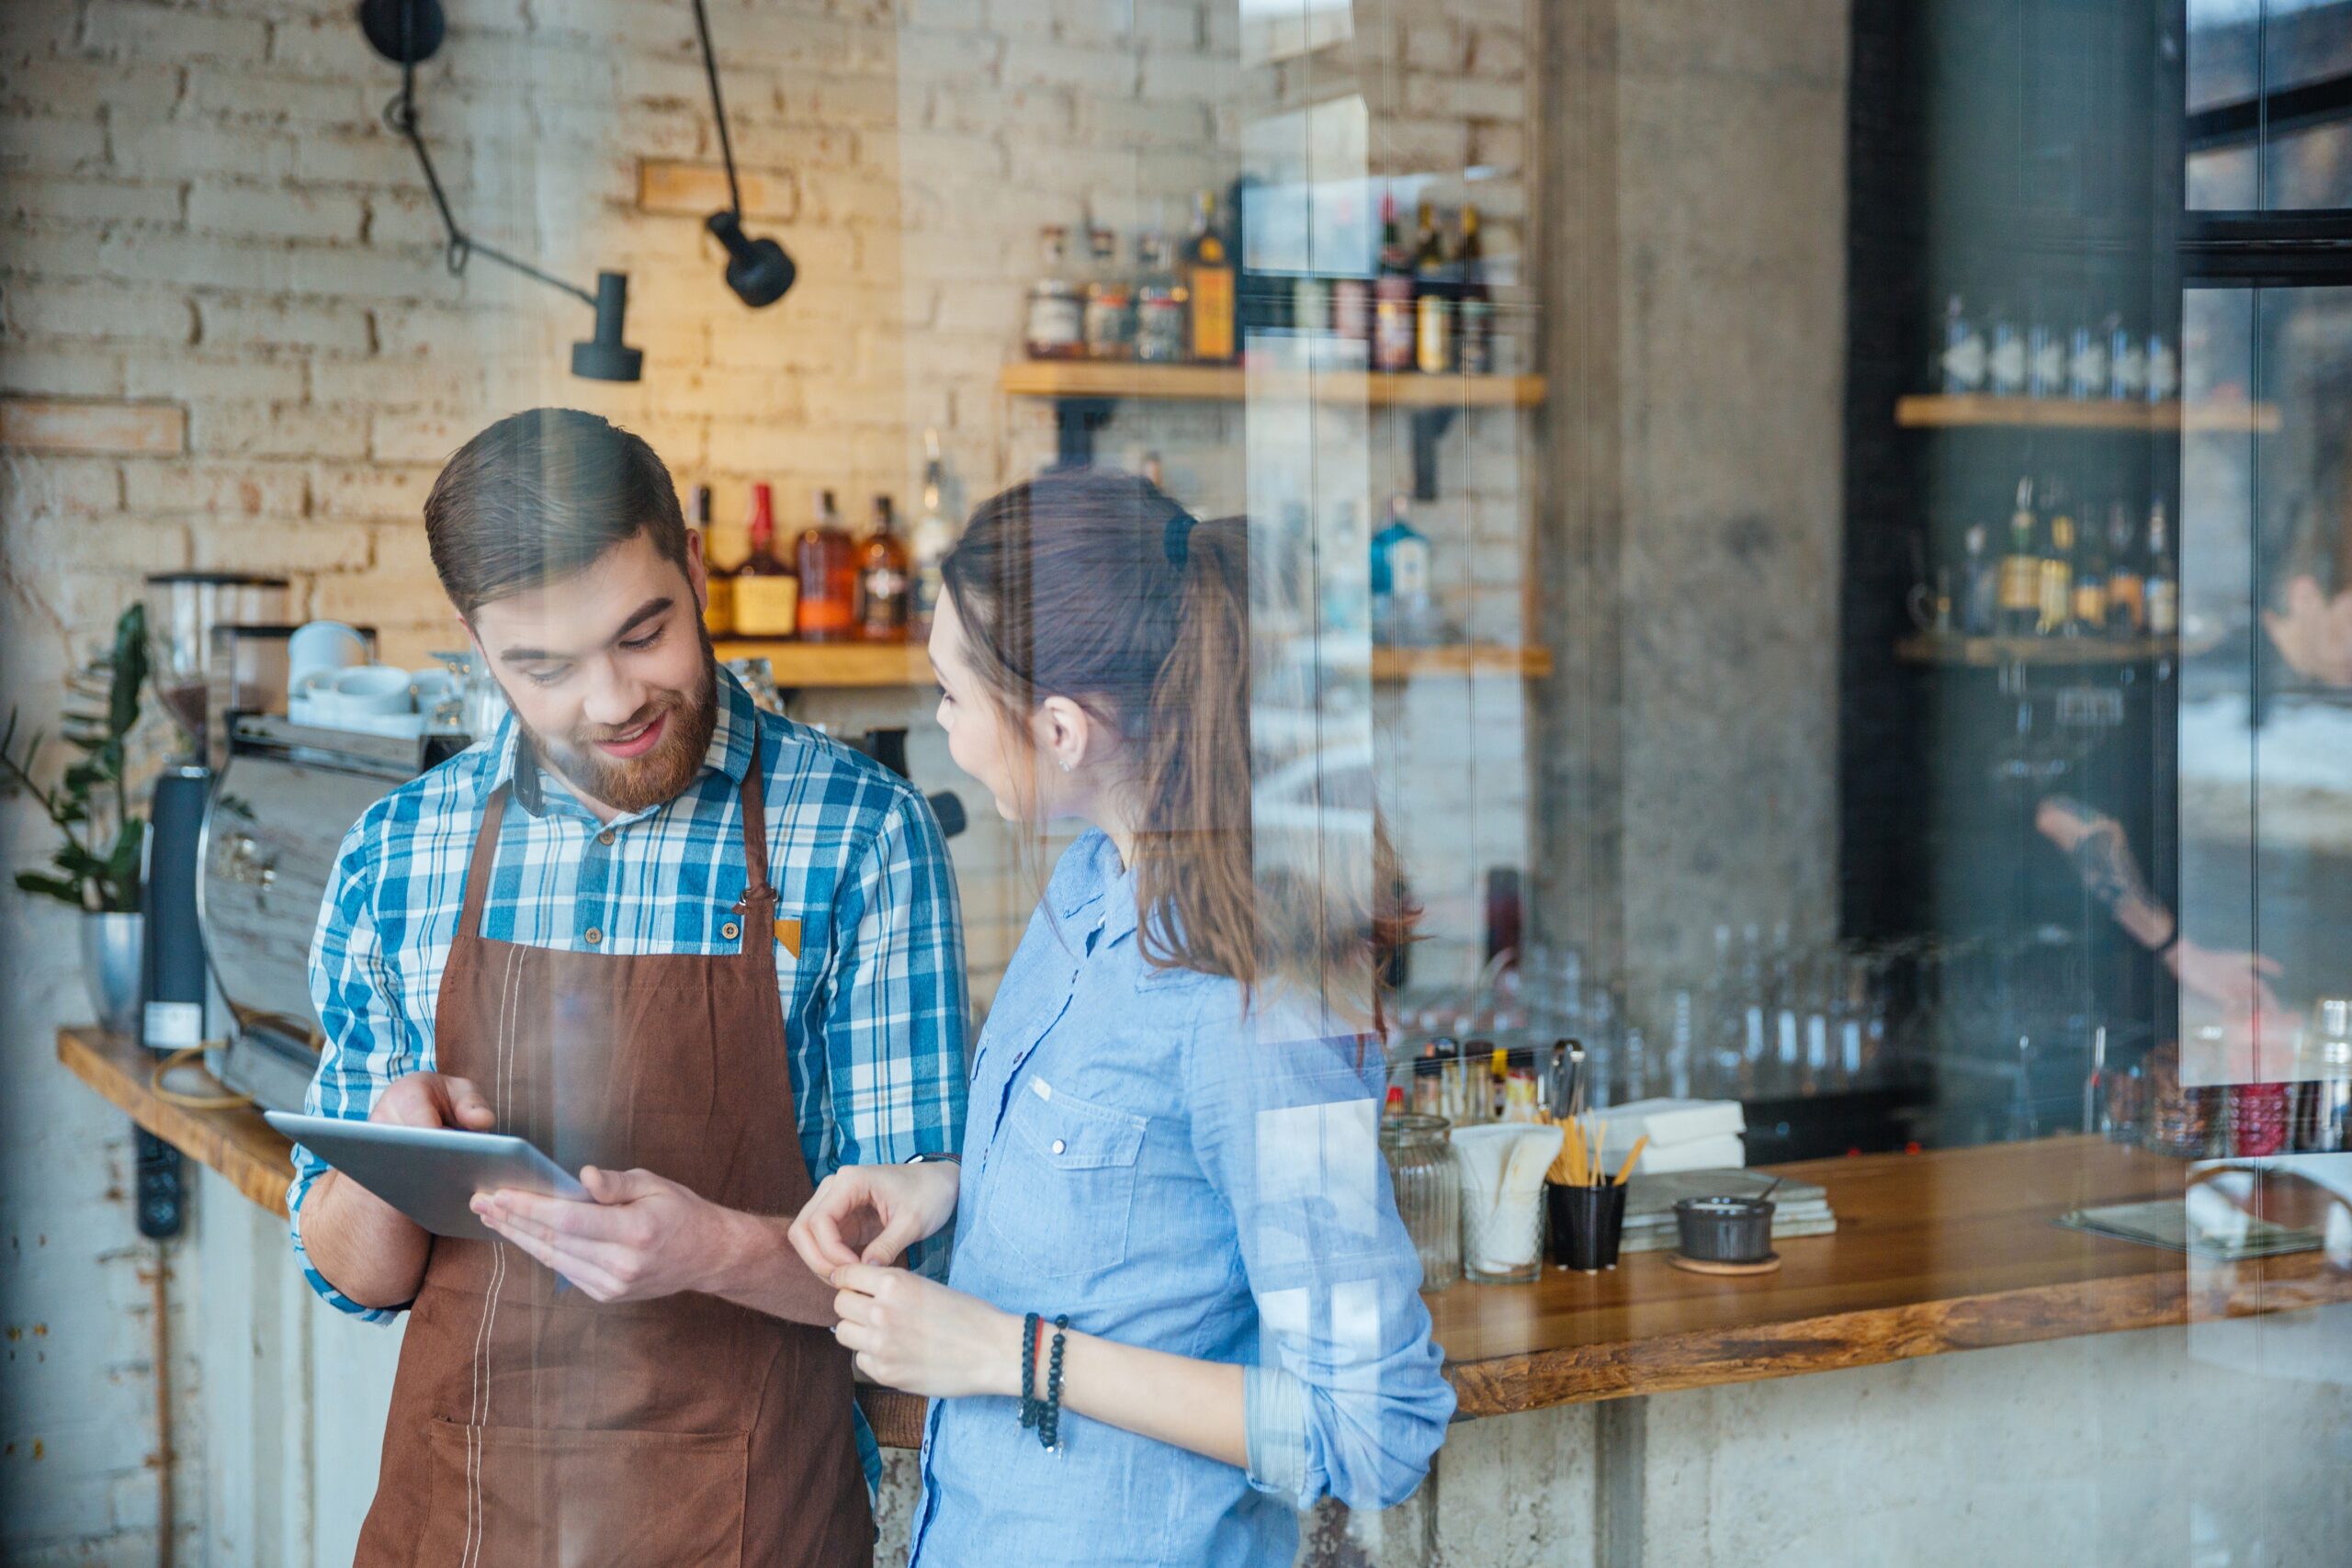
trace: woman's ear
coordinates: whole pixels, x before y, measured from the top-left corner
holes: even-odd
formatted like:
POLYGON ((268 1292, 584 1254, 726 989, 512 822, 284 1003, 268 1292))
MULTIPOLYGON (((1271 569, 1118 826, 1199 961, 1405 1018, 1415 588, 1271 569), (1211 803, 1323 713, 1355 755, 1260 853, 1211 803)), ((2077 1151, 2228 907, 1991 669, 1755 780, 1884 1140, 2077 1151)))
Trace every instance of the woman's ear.
POLYGON ((1096 728, 1083 707, 1065 696, 1051 696, 1041 703, 1033 719, 1033 731, 1039 749, 1060 772, 1069 773, 1087 760, 1089 750, 1097 739, 1096 728))

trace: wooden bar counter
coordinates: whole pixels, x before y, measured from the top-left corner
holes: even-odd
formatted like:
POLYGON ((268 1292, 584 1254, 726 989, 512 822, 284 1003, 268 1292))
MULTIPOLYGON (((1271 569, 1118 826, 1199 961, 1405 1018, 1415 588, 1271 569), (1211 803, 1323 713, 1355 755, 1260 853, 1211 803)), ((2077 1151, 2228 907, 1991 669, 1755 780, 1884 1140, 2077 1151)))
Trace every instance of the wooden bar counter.
POLYGON ((1835 1235, 1781 1240, 1780 1271, 1752 1278, 1709 1278, 1673 1269, 1663 1251, 1626 1255, 1617 1269, 1591 1277, 1547 1268, 1540 1282, 1522 1286, 1457 1286, 1428 1297, 1464 1416, 1480 1416, 1860 1366, 1957 1351, 2301 1308, 2352 1298, 2352 1277, 2312 1251, 2230 1265, 2060 1227, 2058 1217, 2079 1207, 2180 1195, 2195 1167, 2091 1137, 2066 1135, 2030 1143, 1798 1163, 1776 1169, 1825 1186, 1839 1225, 1835 1235))
MULTIPOLYGON (((2180 1195, 2193 1167, 2073 1134, 2019 1145, 1817 1161, 1783 1168, 1826 1189, 1840 1228, 1833 1235, 1781 1241, 1781 1270, 1755 1278, 1708 1278, 1672 1269, 1663 1252, 1627 1254, 1619 1269, 1593 1277, 1550 1269, 1532 1286, 1456 1286, 1427 1297, 1464 1418, 1855 1367, 1956 1351, 2303 1308, 2352 1298, 2352 1278, 2315 1251, 2229 1265, 2076 1232, 2053 1223, 2075 1207, 2180 1195)), ((86 1029, 59 1033, 60 1060, 141 1125, 225 1176, 245 1197, 282 1214, 288 1146, 251 1111, 187 1111, 155 1097, 149 1081, 154 1058, 141 1048, 86 1029)), ((910 1396, 867 1389, 863 1403, 885 1443, 912 1447, 920 1438, 922 1404, 910 1396)))

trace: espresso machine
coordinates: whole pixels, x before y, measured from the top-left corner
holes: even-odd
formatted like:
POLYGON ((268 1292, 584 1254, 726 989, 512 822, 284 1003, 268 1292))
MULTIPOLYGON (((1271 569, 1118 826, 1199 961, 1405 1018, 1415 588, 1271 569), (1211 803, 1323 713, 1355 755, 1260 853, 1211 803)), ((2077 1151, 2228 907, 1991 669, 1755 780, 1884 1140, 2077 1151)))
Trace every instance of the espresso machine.
POLYGON ((271 649, 282 659, 288 584, 285 578, 223 572, 169 572, 147 577, 145 590, 152 686, 179 733, 178 753, 163 764, 152 787, 142 874, 144 908, 141 1024, 141 1043, 161 1052, 194 1048, 209 1038, 214 1012, 197 909, 198 844, 212 784, 221 717, 232 706, 259 702, 271 649))

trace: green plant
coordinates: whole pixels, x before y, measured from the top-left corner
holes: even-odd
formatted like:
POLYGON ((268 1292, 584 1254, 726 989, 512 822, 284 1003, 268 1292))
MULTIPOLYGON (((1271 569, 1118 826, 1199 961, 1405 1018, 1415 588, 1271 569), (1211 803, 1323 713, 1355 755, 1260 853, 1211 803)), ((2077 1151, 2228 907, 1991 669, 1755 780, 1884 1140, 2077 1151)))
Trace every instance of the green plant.
MULTIPOLYGON (((15 876, 18 888, 91 912, 137 912, 141 907, 141 868, 147 823, 132 815, 125 776, 125 739, 139 718, 141 693, 150 668, 143 606, 133 604, 116 622, 112 651, 100 664, 107 676, 103 712, 68 706, 60 736, 82 753, 52 789, 38 783, 31 773, 44 737, 35 731, 19 757, 15 746, 19 716, 13 709, 0 741, 0 776, 20 786, 39 801, 65 840, 50 857, 54 871, 25 871, 15 876), (110 795, 114 832, 111 845, 101 853, 94 845, 101 827, 92 811, 103 793, 110 795)), ((96 696, 78 684, 74 689, 76 696, 96 696)))

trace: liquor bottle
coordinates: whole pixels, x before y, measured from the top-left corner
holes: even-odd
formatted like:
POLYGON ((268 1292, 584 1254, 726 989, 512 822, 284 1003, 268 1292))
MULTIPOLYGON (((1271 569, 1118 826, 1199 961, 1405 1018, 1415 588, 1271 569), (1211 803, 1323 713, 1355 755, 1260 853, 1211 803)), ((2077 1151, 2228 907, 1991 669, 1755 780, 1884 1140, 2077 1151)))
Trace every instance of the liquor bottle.
POLYGON ((1414 273, 1415 304, 1415 367, 1424 374, 1445 374, 1454 369, 1455 303, 1453 294, 1453 266, 1449 264, 1432 203, 1424 201, 1419 205, 1414 273))
POLYGON ((2138 335, 2124 326, 2121 315, 2111 312, 2106 321, 2109 339, 2109 397, 2116 400, 2138 401, 2144 399, 2148 368, 2145 349, 2138 335))
POLYGON ((1948 300, 1937 365, 1939 389, 1946 395, 1968 395, 1983 391, 1988 372, 1988 351, 1983 331, 1966 316, 1962 297, 1953 293, 1948 300))
POLYGON ((1374 294, 1373 367, 1378 371, 1391 373, 1409 371, 1413 364, 1415 342, 1411 255, 1401 237, 1394 195, 1385 195, 1383 199, 1381 241, 1374 294))
POLYGON ((1330 290, 1329 281, 1313 272, 1302 272, 1293 280, 1290 308, 1291 330, 1295 336, 1310 344, 1330 331, 1330 290))
POLYGON ((1156 229, 1140 233, 1136 243, 1137 271, 1136 357, 1148 363, 1177 363, 1185 358, 1190 326, 1189 294, 1170 268, 1166 237, 1156 229))
POLYGON ((1216 223, 1216 197, 1204 189, 1196 195, 1194 225, 1183 254, 1183 282, 1190 298, 1189 354, 1195 362, 1210 364, 1230 363, 1236 356, 1238 344, 1236 273, 1227 243, 1216 223))
POLYGON ((2179 629, 2179 589, 2176 570, 2172 562, 2165 506, 2161 496, 2152 503, 2148 527, 2148 562, 2145 584, 2145 617, 2147 632, 2154 637, 2177 637, 2179 629))
POLYGON ((2030 310, 2026 339, 2027 394, 2036 398, 2057 398, 2065 392, 2066 353, 2064 342, 2056 329, 2050 324, 2043 308, 2037 301, 2030 310))
POLYGON ((2008 546, 2000 564, 1997 601, 1999 634, 2006 637, 2031 636, 2038 623, 2041 560, 2035 547, 2036 522, 2031 479, 2020 478, 2010 523, 2008 546))
POLYGON ((2071 614, 2075 525, 2061 482, 2052 479, 2045 480, 2043 492, 2048 518, 2040 565, 2037 632, 2043 637, 2063 633, 2071 614))
POLYGON ((2087 637, 2102 635, 2107 630, 2109 563, 2105 553, 2101 531, 2086 521, 2079 530, 2072 577, 2070 616, 2064 630, 2070 636, 2087 637))
POLYGON ((1488 375, 1494 371, 1494 306, 1487 279, 1478 210, 1475 205, 1465 204, 1462 210, 1462 241, 1458 258, 1459 295, 1455 330, 1457 364, 1463 375, 1488 375))
POLYGON ((903 643, 908 637, 911 581, 910 560, 905 543, 897 536, 894 502, 887 493, 875 496, 872 528, 856 547, 856 638, 867 642, 903 643))
MULTIPOLYGON (((1373 286, 1370 279, 1351 265, 1332 278, 1330 288, 1331 330, 1333 336, 1333 364, 1340 368, 1363 369, 1370 365, 1374 318, 1373 286)), ((1343 197, 1338 206, 1336 229, 1344 236, 1356 232, 1353 203, 1343 197)))
POLYGON ((2145 628, 2145 579, 2135 558, 2135 541, 2129 509, 2120 497, 2111 505, 2108 523, 2109 578, 2106 607, 2109 631, 2118 637, 2138 637, 2145 628))
POLYGON ((1034 359, 1069 359, 1082 356, 1085 351, 1084 300, 1069 272, 1067 229, 1060 225, 1046 225, 1040 231, 1040 271, 1030 287, 1024 339, 1027 354, 1034 359))
POLYGON ((2105 332, 2082 323, 2073 330, 2067 365, 2067 391, 2070 398, 2079 400, 2105 398, 2109 389, 2108 341, 2105 332))
POLYGON ((1133 356, 1136 328, 1135 293, 1130 280, 1119 275, 1116 257, 1116 234, 1111 228, 1097 225, 1088 228, 1091 265, 1085 284, 1083 333, 1088 358, 1122 361, 1133 356))
POLYGON ((1369 629, 1369 544, 1362 512, 1353 501, 1339 502, 1330 536, 1331 554, 1317 585, 1321 625, 1329 630, 1362 634, 1369 629))
POLYGON ((694 525, 700 541, 706 578, 706 599, 702 620, 708 634, 715 637, 729 636, 734 628, 733 574, 717 563, 713 545, 712 490, 708 484, 697 484, 694 491, 694 525))
POLYGON ((760 482, 752 487, 752 504, 748 525, 750 552, 733 578, 733 615, 735 634, 744 637, 782 638, 796 635, 798 583, 794 569, 776 555, 771 485, 760 482))
POLYGON ((1431 547, 1429 539, 1409 521, 1408 498, 1399 493, 1391 499, 1389 523, 1371 539, 1370 582, 1374 638, 1396 645, 1414 645, 1427 640, 1431 620, 1431 547))
POLYGON ((2179 364, 2176 351, 2163 333, 2152 330, 2147 337, 2145 381, 2145 397, 2148 403, 2158 404, 2174 400, 2180 392, 2179 364))
POLYGON ((943 465, 938 430, 932 428, 924 431, 926 459, 922 490, 922 513, 912 528, 911 549, 913 570, 911 628, 917 635, 928 630, 943 589, 941 564, 956 541, 956 527, 944 513, 943 465))
POLYGON ((858 570, 856 547, 840 523, 833 491, 829 489, 817 491, 814 523, 797 539, 796 551, 800 586, 797 622, 798 637, 808 641, 841 641, 854 636, 858 570))
POLYGON ((1994 307, 1988 336, 1987 383, 1993 394, 2010 398, 2023 395, 2028 385, 2027 347, 2012 316, 2002 306, 1994 307))
POLYGON ((1998 604, 1997 570, 1990 556, 1989 528, 1978 523, 1966 529, 1961 614, 1962 630, 1965 636, 1981 637, 1994 635, 1997 627, 1998 604))

